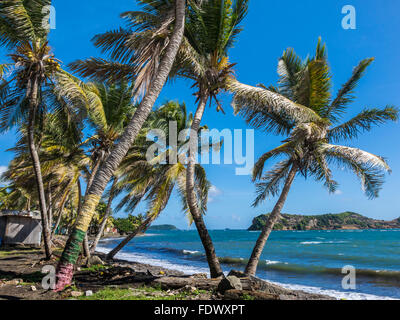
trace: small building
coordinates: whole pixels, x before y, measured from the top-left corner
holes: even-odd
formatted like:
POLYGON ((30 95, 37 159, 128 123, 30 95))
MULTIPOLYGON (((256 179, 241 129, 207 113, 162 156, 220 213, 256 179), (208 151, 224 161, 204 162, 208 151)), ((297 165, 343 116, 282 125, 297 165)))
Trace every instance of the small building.
POLYGON ((40 212, 34 211, 29 212, 25 211, 9 211, 0 211, 0 245, 15 245, 20 244, 38 246, 41 244, 42 230, 41 217, 40 212))

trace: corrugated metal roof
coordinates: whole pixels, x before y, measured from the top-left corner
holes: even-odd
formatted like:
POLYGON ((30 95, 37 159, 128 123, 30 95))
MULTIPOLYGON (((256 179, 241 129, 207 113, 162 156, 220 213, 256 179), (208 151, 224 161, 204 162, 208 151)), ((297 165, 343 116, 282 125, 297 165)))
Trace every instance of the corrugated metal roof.
POLYGON ((14 216, 29 217, 33 219, 36 219, 41 220, 41 215, 39 211, 19 211, 7 210, 4 210, 0 211, 0 216, 14 216))

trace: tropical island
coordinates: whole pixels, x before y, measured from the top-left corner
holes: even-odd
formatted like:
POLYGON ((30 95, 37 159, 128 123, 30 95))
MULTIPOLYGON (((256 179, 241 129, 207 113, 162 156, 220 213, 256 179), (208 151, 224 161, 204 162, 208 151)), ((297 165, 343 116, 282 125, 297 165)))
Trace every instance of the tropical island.
POLYGON ((175 231, 179 230, 176 226, 168 224, 164 224, 162 225, 158 225, 150 226, 148 230, 151 231, 175 231))
MULTIPOLYGON (((391 221, 377 220, 369 218, 357 213, 351 212, 344 212, 337 214, 308 215, 290 214, 281 214, 281 219, 274 225, 274 230, 341 230, 364 229, 396 229, 400 228, 400 218, 391 221)), ((265 225, 269 214, 264 214, 254 218, 252 224, 248 229, 250 231, 257 231, 262 229, 265 225)))

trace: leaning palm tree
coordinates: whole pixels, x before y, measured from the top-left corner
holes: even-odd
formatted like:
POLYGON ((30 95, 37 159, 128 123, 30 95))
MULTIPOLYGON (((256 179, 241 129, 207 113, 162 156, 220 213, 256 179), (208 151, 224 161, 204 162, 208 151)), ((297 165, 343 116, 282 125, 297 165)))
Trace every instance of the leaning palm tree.
MULTIPOLYGON (((78 258, 80 250, 80 245, 83 240, 88 228, 95 210, 109 181, 115 173, 118 167, 135 140, 148 116, 167 79, 173 64, 182 40, 185 22, 186 0, 176 0, 170 18, 170 28, 174 28, 172 34, 169 38, 163 55, 146 92, 134 115, 129 122, 121 137, 99 170, 89 190, 82 207, 81 213, 78 217, 74 228, 70 236, 58 265, 57 272, 57 282, 56 291, 61 290, 72 281, 74 266, 78 258)), ((138 32, 153 31, 149 26, 145 19, 138 18, 133 24, 138 32)), ((144 10, 141 16, 146 17, 151 20, 153 12, 148 10, 155 2, 141 1, 144 10)), ((139 50, 136 58, 139 64, 141 54, 139 50)), ((144 64, 151 63, 151 58, 144 60, 144 64)), ((126 43, 122 43, 122 47, 125 47, 126 43)))
POLYGON ((189 208, 205 250, 210 270, 211 277, 219 277, 223 274, 212 240, 205 225, 201 212, 197 204, 195 189, 195 173, 197 149, 197 138, 201 122, 207 103, 216 103, 218 111, 224 112, 218 98, 218 94, 225 89, 226 80, 232 76, 234 65, 228 62, 228 51, 233 45, 241 29, 240 24, 246 15, 248 7, 248 0, 227 1, 223 0, 211 0, 205 2, 199 11, 193 10, 188 16, 185 32, 185 39, 171 76, 182 77, 194 81, 193 88, 196 88, 197 108, 190 130, 191 140, 191 145, 187 168, 186 193, 189 208))
MULTIPOLYGON (((184 163, 187 143, 190 141, 186 140, 178 142, 177 146, 169 145, 150 162, 146 158, 146 152, 150 146, 150 142, 138 141, 121 164, 120 170, 120 181, 116 186, 116 194, 127 192, 116 209, 119 210, 125 207, 126 211, 133 212, 141 200, 148 202, 149 209, 143 222, 107 255, 107 259, 111 259, 138 234, 146 231, 154 220, 158 218, 166 206, 174 189, 178 188, 178 193, 182 201, 182 209, 192 224, 193 219, 188 209, 186 191, 186 168, 184 163), (166 158, 166 164, 160 162, 161 158, 166 158), (172 161, 172 157, 176 157, 177 161, 172 161)), ((190 128, 193 117, 187 114, 186 105, 173 102, 168 102, 150 116, 149 126, 165 132, 166 141, 170 141, 169 136, 169 127, 171 122, 176 122, 178 133, 190 128)), ((208 193, 210 186, 203 167, 197 164, 195 169, 196 189, 196 196, 199 200, 198 205, 203 215, 207 212, 208 193)))
POLYGON ((231 90, 234 94, 234 105, 237 113, 243 116, 248 123, 259 129, 289 136, 282 145, 262 155, 255 165, 253 173, 253 180, 261 180, 257 185, 257 197, 252 205, 257 206, 269 196, 276 196, 281 189, 279 198, 259 236, 245 271, 248 275, 255 275, 258 263, 265 244, 275 224, 278 220, 292 184, 297 175, 310 176, 324 183, 330 192, 335 192, 338 183, 332 179, 331 164, 336 164, 353 172, 360 178, 363 190, 369 198, 377 198, 383 182, 384 172, 390 172, 390 168, 383 158, 353 147, 331 144, 333 143, 349 141, 358 137, 360 133, 371 130, 373 126, 398 119, 398 109, 389 106, 383 109, 366 109, 350 120, 340 123, 349 104, 354 101, 354 90, 368 66, 372 63, 373 59, 365 59, 354 69, 351 77, 342 87, 335 98, 331 98, 332 81, 325 46, 319 40, 315 56, 302 61, 291 48, 285 51, 279 62, 278 72, 280 77, 278 87, 253 87, 241 84, 233 80, 229 84, 231 90), (263 174, 264 166, 267 161, 278 157, 282 159, 273 169, 263 174))
POLYGON ((47 37, 49 30, 46 26, 47 12, 47 7, 51 5, 51 0, 38 0, 34 1, 16 0, 2 0, 0 4, 0 44, 8 49, 10 61, 0 66, 0 78, 2 82, 0 88, 0 130, 4 131, 13 126, 23 123, 27 125, 28 131, 29 148, 35 174, 43 226, 44 244, 47 259, 51 258, 50 232, 46 226, 48 225, 46 197, 41 170, 39 155, 35 138, 36 124, 45 113, 47 108, 51 108, 51 94, 58 87, 65 86, 63 92, 69 95, 68 101, 72 101, 73 97, 76 93, 70 89, 75 88, 77 84, 70 75, 61 69, 60 61, 56 59, 49 46, 47 37))

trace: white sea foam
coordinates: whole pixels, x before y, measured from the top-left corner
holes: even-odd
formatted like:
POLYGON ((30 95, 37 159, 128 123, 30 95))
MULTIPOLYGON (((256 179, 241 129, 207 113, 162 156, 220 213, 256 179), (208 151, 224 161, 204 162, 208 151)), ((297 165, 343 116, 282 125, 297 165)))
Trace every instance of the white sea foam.
POLYGON ((282 283, 269 281, 268 279, 264 279, 270 282, 283 287, 287 289, 294 290, 298 290, 310 293, 319 294, 330 296, 335 298, 339 300, 345 299, 346 300, 397 300, 392 298, 383 296, 379 296, 371 294, 356 292, 349 292, 334 290, 324 289, 317 287, 308 286, 292 284, 284 284, 282 283))
POLYGON ((269 265, 271 265, 281 263, 280 261, 266 260, 266 264, 269 265))
MULTIPOLYGON (((173 270, 180 271, 186 274, 206 273, 209 274, 209 269, 205 268, 193 266, 187 264, 183 265, 178 264, 165 260, 154 258, 148 255, 134 252, 119 252, 115 257, 115 258, 132 262, 139 262, 141 263, 173 270)), ((112 250, 101 246, 96 249, 99 252, 106 254, 112 250)))
POLYGON ((307 241, 299 243, 302 244, 307 245, 314 244, 337 244, 346 243, 349 241, 307 241))
POLYGON ((189 255, 193 255, 201 253, 198 251, 184 250, 183 250, 183 253, 189 255))

